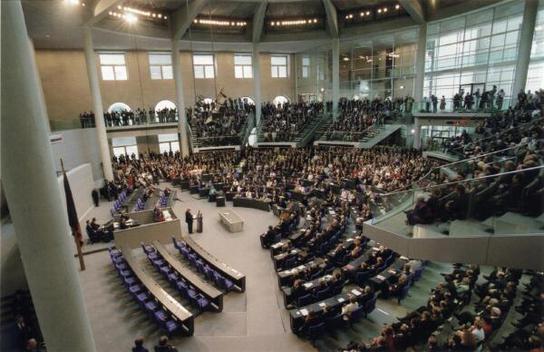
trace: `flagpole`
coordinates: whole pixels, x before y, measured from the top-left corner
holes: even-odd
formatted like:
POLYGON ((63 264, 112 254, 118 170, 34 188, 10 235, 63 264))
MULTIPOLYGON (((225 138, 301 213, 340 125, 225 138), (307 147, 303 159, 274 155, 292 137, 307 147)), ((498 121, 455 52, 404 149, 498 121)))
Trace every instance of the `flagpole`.
MULTIPOLYGON (((72 233, 72 238, 73 236, 76 246, 77 252, 77 256, 79 260, 80 268, 81 271, 85 271, 86 269, 82 252, 81 244, 77 235, 74 231, 74 229, 71 229, 72 233)), ((61 159, 60 157, 61 168, 63 175, 63 177, 66 177, 65 172, 64 166, 62 157, 61 159)))

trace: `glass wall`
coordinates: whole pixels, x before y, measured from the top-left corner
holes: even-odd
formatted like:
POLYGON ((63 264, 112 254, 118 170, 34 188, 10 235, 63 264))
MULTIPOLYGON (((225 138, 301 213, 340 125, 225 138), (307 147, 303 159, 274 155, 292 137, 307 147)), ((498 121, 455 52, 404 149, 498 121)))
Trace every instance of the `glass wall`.
POLYGON ((319 47, 312 50, 295 55, 296 75, 296 83, 297 99, 305 101, 326 101, 332 99, 331 90, 332 89, 331 82, 332 78, 331 73, 332 65, 330 56, 331 52, 330 44, 326 46, 319 47))
POLYGON ((434 94, 440 99, 443 95, 451 106, 451 98, 462 86, 466 92, 477 86, 482 90, 491 90, 495 84, 498 89, 505 89, 505 102, 502 108, 508 108, 512 92, 518 48, 520 30, 523 14, 523 2, 514 1, 498 6, 428 24, 426 52, 424 95, 434 94))
POLYGON ((340 96, 358 99, 363 98, 374 98, 401 97, 413 94, 417 33, 416 29, 385 35, 380 35, 362 40, 342 41, 340 49, 340 96))
POLYGON ((533 37, 531 56, 527 78, 526 89, 533 92, 544 87, 544 0, 539 1, 539 7, 533 37))

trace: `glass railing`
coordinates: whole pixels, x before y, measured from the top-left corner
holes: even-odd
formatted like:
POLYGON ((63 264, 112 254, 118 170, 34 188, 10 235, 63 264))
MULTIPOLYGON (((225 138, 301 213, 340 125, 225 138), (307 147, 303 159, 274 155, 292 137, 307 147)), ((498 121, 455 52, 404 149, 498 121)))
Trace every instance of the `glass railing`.
POLYGON ((465 105, 463 100, 456 106, 452 98, 446 98, 445 103, 441 103, 440 98, 442 97, 436 97, 439 99, 435 107, 430 100, 426 101, 421 101, 414 103, 413 113, 449 113, 453 112, 464 113, 491 113, 499 111, 504 111, 508 109, 513 101, 511 98, 504 98, 502 104, 497 104, 497 99, 495 98, 492 105, 491 103, 485 104, 481 104, 481 100, 475 100, 470 107, 465 105))
POLYGON ((378 227, 383 226, 389 230, 409 236, 415 236, 413 225, 423 225, 428 234, 435 234, 467 236, 483 234, 543 233, 542 224, 535 218, 542 214, 544 206, 544 165, 532 167, 465 180, 444 183, 384 194, 377 196, 371 205, 373 217, 372 223, 378 227))
POLYGON ((427 174, 417 181, 415 182, 414 187, 425 187, 436 183, 445 176, 449 179, 452 180, 461 175, 463 178, 472 177, 477 169, 481 170, 485 168, 493 167, 501 169, 507 161, 517 162, 519 150, 526 147, 528 143, 521 143, 515 146, 506 148, 495 151, 478 155, 467 159, 440 165, 430 170, 427 174))
POLYGON ((241 145, 242 138, 240 134, 234 135, 225 135, 217 136, 201 137, 193 138, 193 146, 198 148, 209 147, 225 146, 236 145, 241 145))

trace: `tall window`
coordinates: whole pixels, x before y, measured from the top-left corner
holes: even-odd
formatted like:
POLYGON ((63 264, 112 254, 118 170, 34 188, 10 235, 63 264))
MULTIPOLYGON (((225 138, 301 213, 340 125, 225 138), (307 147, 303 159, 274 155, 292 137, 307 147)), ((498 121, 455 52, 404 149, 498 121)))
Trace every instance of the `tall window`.
MULTIPOLYGON (((531 52, 529 68, 527 76, 527 81, 525 89, 530 90, 533 92, 541 88, 544 81, 544 2, 540 2, 533 37, 532 50, 531 52)), ((517 92, 513 93, 517 95, 517 92)))
POLYGON ((176 152, 180 150, 179 145, 178 135, 174 133, 175 134, 159 134, 158 136, 160 153, 168 152, 173 151, 171 152, 176 152))
POLYGON ((515 71, 523 9, 523 2, 509 2, 492 8, 481 10, 470 15, 459 16, 430 24, 427 28, 427 53, 425 65, 425 83, 424 96, 432 93, 439 97, 444 96, 450 99, 459 89, 461 85, 485 83, 485 90, 490 90, 494 84, 499 89, 504 89, 506 95, 505 108, 509 106, 509 98, 513 95, 512 88, 515 75, 515 71))
POLYGON ((173 79, 171 55, 167 53, 149 53, 149 64, 151 79, 156 80, 162 80, 173 79))
POLYGON ((215 77, 214 58, 213 54, 194 54, 193 57, 194 74, 195 78, 200 79, 212 79, 215 77))
POLYGON ((286 55, 273 55, 275 56, 271 56, 271 77, 274 78, 285 78, 289 75, 287 74, 288 70, 288 56, 286 55))
POLYGON ((133 153, 138 159, 138 150, 137 146, 136 137, 121 137, 119 138, 112 138, 113 153, 116 157, 120 157, 122 155, 128 155, 130 158, 133 153))
POLYGON ((310 57, 306 56, 302 57, 302 78, 307 78, 309 77, 310 67, 310 57))
POLYGON ((234 62, 235 78, 253 78, 252 69, 252 56, 249 54, 234 54, 234 62))
POLYGON ((99 55, 100 64, 102 77, 103 80, 128 80, 127 70, 125 62, 125 54, 104 53, 99 55))

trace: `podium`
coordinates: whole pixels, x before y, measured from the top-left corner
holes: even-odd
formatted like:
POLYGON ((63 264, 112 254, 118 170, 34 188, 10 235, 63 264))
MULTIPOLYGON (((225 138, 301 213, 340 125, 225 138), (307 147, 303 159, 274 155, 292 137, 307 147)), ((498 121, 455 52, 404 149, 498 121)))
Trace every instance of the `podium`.
POLYGON ((200 215, 196 217, 197 223, 197 227, 196 232, 198 233, 202 233, 203 231, 203 219, 202 215, 200 215))

